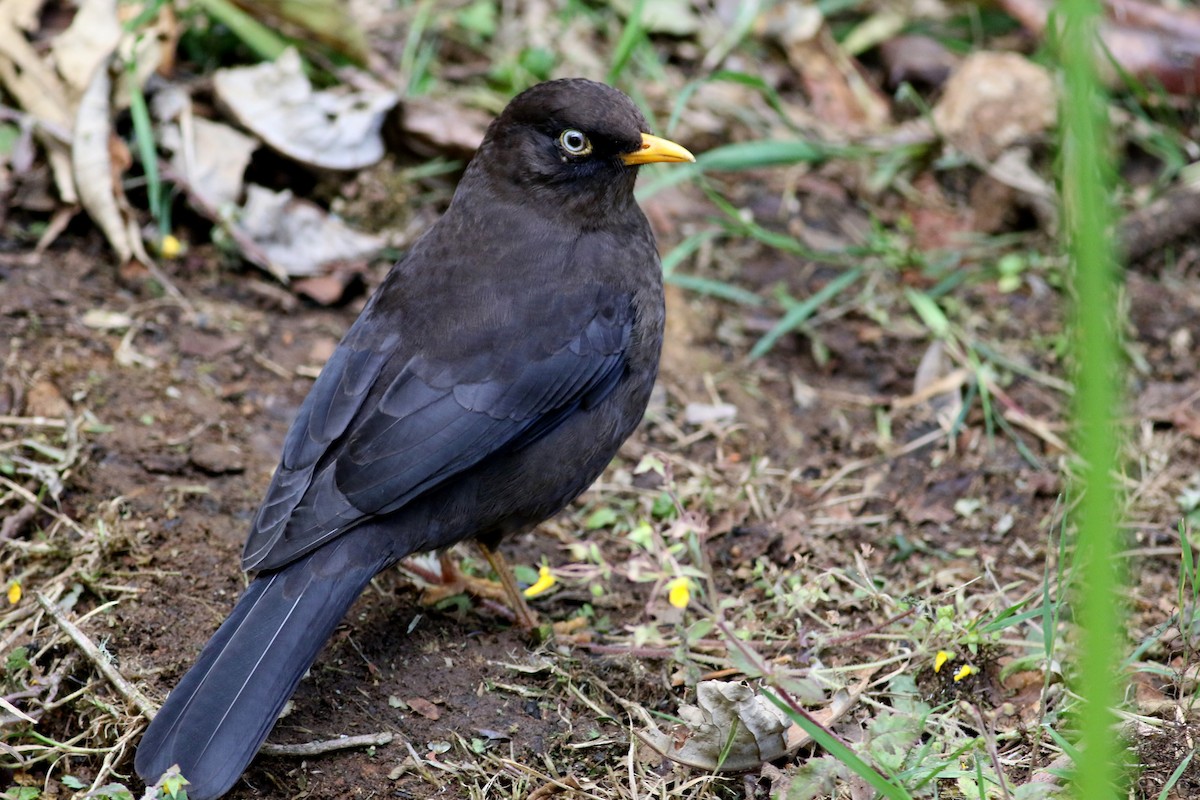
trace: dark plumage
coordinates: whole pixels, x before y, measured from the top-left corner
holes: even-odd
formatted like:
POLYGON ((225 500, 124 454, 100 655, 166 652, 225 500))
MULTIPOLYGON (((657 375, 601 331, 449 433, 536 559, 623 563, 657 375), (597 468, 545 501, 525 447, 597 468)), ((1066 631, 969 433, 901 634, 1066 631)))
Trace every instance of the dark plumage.
POLYGON ((471 536, 490 546, 555 514, 593 482, 643 416, 657 370, 664 320, 661 272, 652 233, 632 194, 639 162, 692 160, 687 150, 644 134, 646 122, 625 94, 584 79, 544 83, 517 96, 491 126, 446 212, 390 273, 324 367, 286 437, 282 458, 249 534, 242 565, 258 574, 146 731, 136 755, 136 771, 149 783, 178 762, 194 800, 217 798, 232 786, 259 748, 295 687, 354 600, 374 575, 411 553, 444 548, 471 536))

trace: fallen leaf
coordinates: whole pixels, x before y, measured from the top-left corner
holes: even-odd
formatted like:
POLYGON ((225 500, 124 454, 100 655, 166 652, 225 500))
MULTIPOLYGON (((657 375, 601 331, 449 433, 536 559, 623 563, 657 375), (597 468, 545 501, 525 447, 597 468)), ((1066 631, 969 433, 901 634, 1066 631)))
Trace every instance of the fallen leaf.
POLYGON ((240 124, 279 152, 302 163, 321 168, 343 170, 359 169, 377 162, 385 152, 381 129, 386 115, 397 103, 398 95, 382 88, 351 90, 344 86, 318 91, 313 88, 304 72, 299 54, 291 47, 274 61, 251 66, 216 70, 213 76, 213 85, 218 100, 240 124))
POLYGON ((711 422, 719 422, 726 423, 731 422, 737 417, 737 407, 728 403, 707 403, 689 402, 684 408, 684 420, 687 425, 700 425, 711 422))
POLYGON ((0 5, 0 82, 17 101, 17 105, 39 121, 37 136, 46 149, 52 172, 62 201, 70 204, 78 201, 69 152, 70 127, 73 113, 64 84, 53 69, 43 61, 25 37, 23 30, 31 30, 36 23, 39 3, 33 5, 32 19, 27 19, 29 6, 8 0, 0 5))
POLYGON ((1039 137, 1055 124, 1058 100, 1053 78, 1048 70, 1015 53, 979 51, 968 56, 946 83, 942 97, 931 113, 939 131, 952 146, 972 157, 990 163, 1009 147, 1039 137))
POLYGON ((190 462, 203 472, 212 475, 216 475, 243 472, 245 468, 244 459, 241 449, 235 445, 211 442, 198 442, 192 446, 189 455, 190 462))
POLYGON ((927 403, 932 410, 939 426, 949 432, 959 416, 963 406, 962 392, 971 375, 965 369, 956 369, 946 353, 942 340, 936 338, 926 350, 918 364, 914 378, 912 400, 919 403, 927 403))
POLYGON ((321 273, 325 266, 335 262, 366 258, 378 251, 384 245, 381 238, 354 230, 312 202, 294 197, 290 191, 276 193, 255 184, 247 187, 247 200, 236 225, 262 252, 267 261, 267 268, 283 282, 294 276, 311 276, 321 273))
POLYGON ((81 321, 87 327, 97 330, 104 330, 111 331, 127 329, 135 323, 133 319, 129 314, 103 309, 90 309, 82 315, 81 321))
POLYGON ((227 125, 192 115, 189 100, 188 107, 181 114, 177 123, 163 126, 161 140, 164 147, 172 153, 171 166, 188 181, 190 190, 208 207, 219 210, 224 206, 237 203, 243 192, 244 174, 253 153, 261 145, 258 140, 248 136, 227 125))
POLYGON ((309 277, 298 280, 293 284, 292 289, 296 294, 306 297, 319 305, 330 306, 339 302, 346 296, 347 290, 350 286, 361 283, 362 275, 360 270, 338 268, 328 274, 309 277))
POLYGON ((903 83, 915 84, 931 88, 941 87, 959 62, 959 57, 952 53, 938 40, 928 36, 918 35, 901 35, 887 40, 880 45, 880 57, 887 71, 887 81, 890 86, 896 87, 903 83))
POLYGON ((478 149, 491 118, 481 110, 464 107, 452 101, 426 97, 405 99, 401 106, 400 127, 405 135, 406 144, 417 154, 425 156, 446 155, 456 158, 468 158, 478 149))
MULTIPOLYGON (((700 21, 691 0, 655 0, 643 4, 638 24, 641 29, 648 32, 680 37, 686 37, 695 33, 700 27, 700 21)), ((613 5, 619 13, 626 17, 630 16, 635 6, 634 0, 614 0, 613 5)))
POLYGON ((339 0, 256 0, 249 8, 267 12, 264 16, 288 23, 304 31, 316 40, 326 44, 360 64, 365 63, 370 57, 369 47, 362 29, 355 17, 361 9, 359 4, 348 4, 339 0))
POLYGON ((814 116, 831 126, 857 133, 877 132, 890 122, 890 104, 864 77, 857 62, 845 52, 829 30, 820 11, 816 7, 797 4, 782 4, 767 17, 767 33, 778 41, 808 95, 814 116))
POLYGON ((117 0, 86 0, 78 3, 78 8, 69 27, 52 38, 50 48, 58 72, 75 92, 81 93, 89 86, 96 70, 106 68, 109 57, 116 49, 122 35, 122 29, 117 17, 117 0))
POLYGON ((433 703, 423 698, 416 697, 409 698, 405 701, 410 708, 422 716, 432 721, 437 721, 440 717, 440 709, 433 703))
POLYGON ((71 151, 73 172, 81 203, 88 214, 104 234, 122 262, 129 261, 140 244, 132 219, 123 214, 118 178, 119 170, 115 169, 110 146, 111 128, 111 113, 110 98, 112 85, 107 67, 101 67, 94 71, 92 79, 80 99, 73 127, 73 138, 71 151))
POLYGON ((659 752, 672 760, 703 770, 742 771, 753 769, 786 753, 789 722, 783 711, 743 682, 703 681, 697 684, 697 705, 681 705, 679 715, 687 727, 670 736, 658 730, 639 732, 639 736, 659 752))

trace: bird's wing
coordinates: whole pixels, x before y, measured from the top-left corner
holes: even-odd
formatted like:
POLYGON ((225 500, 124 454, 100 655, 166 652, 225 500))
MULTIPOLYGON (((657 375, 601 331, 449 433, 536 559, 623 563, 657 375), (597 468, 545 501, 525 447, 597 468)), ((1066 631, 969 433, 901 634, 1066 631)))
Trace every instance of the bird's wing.
POLYGON ((243 555, 244 569, 278 568, 368 518, 394 512, 420 494, 494 454, 520 449, 554 429, 571 411, 597 403, 611 391, 623 373, 634 322, 631 296, 599 288, 591 292, 553 298, 541 319, 558 320, 549 327, 540 321, 536 337, 515 325, 496 331, 490 346, 455 359, 408 356, 395 336, 363 346, 373 337, 350 334, 329 360, 301 407, 286 440, 283 457, 255 521, 243 555))

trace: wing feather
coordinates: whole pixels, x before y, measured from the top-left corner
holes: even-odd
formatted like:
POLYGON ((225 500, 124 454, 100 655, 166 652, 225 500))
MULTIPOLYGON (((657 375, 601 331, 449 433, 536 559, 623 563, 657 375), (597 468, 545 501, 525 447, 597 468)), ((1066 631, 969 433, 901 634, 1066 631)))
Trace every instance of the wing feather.
POLYGON ((555 428, 572 411, 595 404, 612 390, 622 374, 633 328, 633 310, 629 296, 603 297, 599 304, 596 292, 577 296, 574 307, 564 314, 562 297, 549 312, 573 327, 573 332, 537 341, 514 339, 516 350, 503 348, 505 337, 497 335, 494 349, 472 352, 457 363, 417 356, 396 367, 387 360, 403 358, 395 339, 376 349, 354 349, 354 329, 334 354, 305 401, 287 439, 283 463, 272 482, 248 540, 243 562, 247 569, 278 568, 373 516, 393 513, 424 492, 495 454, 522 448, 555 428))

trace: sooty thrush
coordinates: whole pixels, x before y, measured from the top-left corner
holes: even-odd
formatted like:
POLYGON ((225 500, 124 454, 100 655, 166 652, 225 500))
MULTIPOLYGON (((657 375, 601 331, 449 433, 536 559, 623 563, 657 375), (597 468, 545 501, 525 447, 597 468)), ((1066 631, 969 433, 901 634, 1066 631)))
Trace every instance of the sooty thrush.
POLYGON ((194 800, 217 798, 233 785, 258 750, 296 686, 357 596, 377 573, 412 553, 441 549, 472 537, 488 547, 557 513, 595 480, 642 418, 656 376, 664 326, 661 270, 652 232, 632 193, 639 163, 694 161, 685 148, 645 133, 648 124, 627 96, 604 84, 574 78, 543 83, 518 95, 491 125, 444 215, 390 272, 323 368, 287 434, 280 463, 252 525, 242 562, 257 575, 148 727, 137 751, 135 769, 148 783, 178 763, 194 800))

